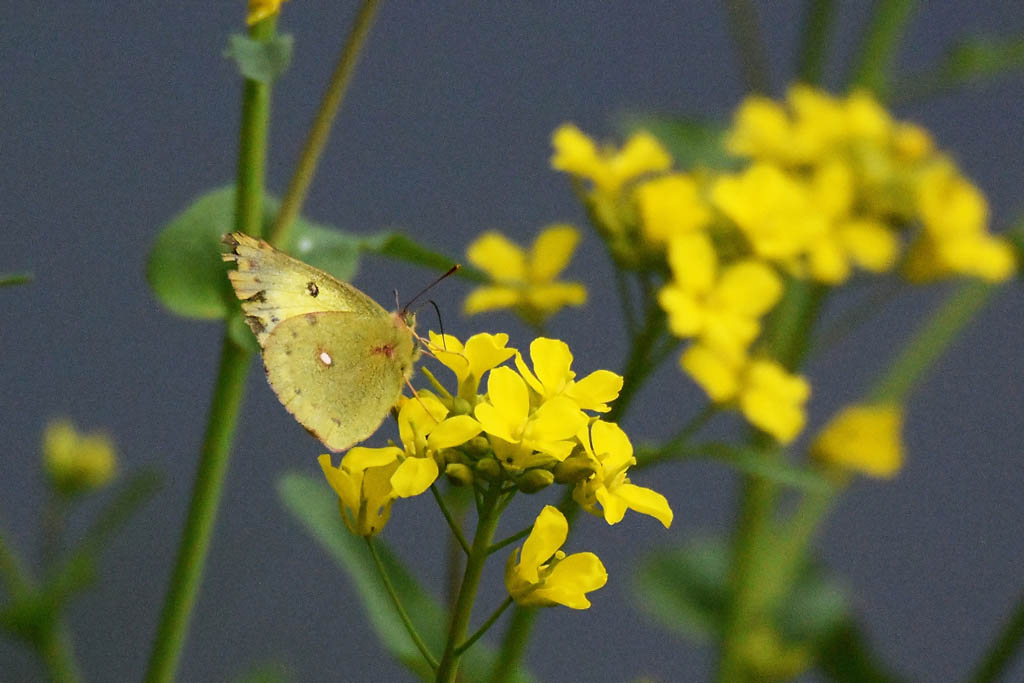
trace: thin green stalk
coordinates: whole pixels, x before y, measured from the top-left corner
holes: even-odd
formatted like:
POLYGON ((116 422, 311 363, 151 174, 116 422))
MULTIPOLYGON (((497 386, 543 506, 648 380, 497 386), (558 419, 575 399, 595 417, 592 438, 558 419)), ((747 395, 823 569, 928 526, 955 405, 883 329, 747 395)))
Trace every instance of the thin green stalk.
POLYGON ((419 634, 402 604, 383 563, 370 537, 364 537, 379 574, 402 622, 415 645, 431 668, 436 670, 439 664, 419 634))
POLYGON ((343 100, 363 46, 370 30, 379 0, 365 0, 359 10, 308 135, 270 234, 270 242, 279 246, 287 243, 292 225, 299 214, 313 179, 319 159, 326 145, 331 127, 343 100))
POLYGON ((40 644, 40 654, 46 667, 50 680, 56 683, 73 683, 81 679, 79 668, 72 650, 67 629, 62 620, 56 619, 43 638, 40 644))
POLYGON ((798 59, 797 75, 800 81, 817 86, 822 80, 835 12, 835 0, 805 0, 805 8, 801 47, 798 59))
POLYGON ((51 489, 42 510, 40 559, 44 572, 48 571, 56 565, 62 550, 68 511, 71 501, 69 497, 59 491, 51 489))
POLYGON ((15 286, 30 283, 33 279, 33 275, 30 273, 9 273, 0 275, 0 287, 15 286))
POLYGON ((432 484, 430 489, 454 537, 457 541, 459 545, 467 556, 471 553, 469 545, 457 523, 444 501, 436 485, 432 484))
POLYGON ((0 532, 0 577, 8 594, 12 599, 16 598, 31 589, 33 583, 23 562, 17 553, 10 545, 6 536, 0 532))
POLYGON ((638 449, 637 462, 633 469, 635 470, 653 465, 688 453, 687 442, 698 432, 720 411, 720 407, 713 403, 709 403, 688 422, 668 441, 659 447, 642 449, 638 449))
POLYGON ((727 15, 729 26, 744 82, 748 90, 755 93, 767 94, 771 92, 772 83, 767 52, 762 36, 756 9, 751 0, 723 0, 727 15))
MULTIPOLYGON (((147 669, 146 680, 150 683, 169 683, 175 676, 201 581, 218 509, 244 390, 251 353, 235 345, 225 330, 222 346, 219 369, 186 521, 147 669)), ((258 236, 261 231, 269 115, 270 85, 246 79, 243 93, 236 198, 235 230, 258 236)), ((272 39, 276 31, 276 15, 251 26, 249 35, 256 40, 264 41, 272 39)))
POLYGON ((876 0, 872 16, 866 29, 859 53, 849 78, 851 86, 865 88, 884 98, 889 90, 889 70, 892 59, 912 13, 919 4, 916 0, 876 0))
POLYGON ((618 397, 604 418, 607 422, 616 422, 624 416, 634 396, 654 369, 651 362, 651 353, 664 331, 665 317, 659 306, 655 297, 646 297, 647 307, 643 327, 633 338, 633 342, 623 370, 623 384, 618 397))
POLYGON ((438 666, 436 681, 440 683, 455 683, 462 654, 456 650, 465 639, 483 569, 488 555, 487 551, 498 525, 501 493, 496 489, 490 489, 485 494, 470 554, 467 560, 462 582, 453 612, 444 653, 438 666))
POLYGON ((488 554, 492 554, 513 543, 529 535, 533 528, 533 523, 518 532, 492 545, 488 549, 488 554))
POLYGON ((509 621, 499 654, 495 662, 490 681, 494 683, 506 683, 516 670, 518 664, 523 658, 537 613, 537 608, 516 605, 509 621))
POLYGON ((501 604, 481 626, 463 643, 456 648, 456 654, 460 655, 470 648, 476 641, 486 633, 514 601, 510 595, 501 604))
POLYGON ((997 680, 1005 673, 1007 668, 1014 660, 1013 658, 1024 640, 1024 594, 1022 594, 1017 603, 1011 616, 988 650, 969 680, 973 683, 989 683, 997 680))
POLYGON ((978 312, 986 305, 996 288, 980 281, 970 281, 960 286, 931 316, 921 329, 911 338, 891 365, 886 374, 870 394, 870 401, 877 403, 900 403, 905 400, 914 386, 943 354, 960 333, 973 319, 978 312))

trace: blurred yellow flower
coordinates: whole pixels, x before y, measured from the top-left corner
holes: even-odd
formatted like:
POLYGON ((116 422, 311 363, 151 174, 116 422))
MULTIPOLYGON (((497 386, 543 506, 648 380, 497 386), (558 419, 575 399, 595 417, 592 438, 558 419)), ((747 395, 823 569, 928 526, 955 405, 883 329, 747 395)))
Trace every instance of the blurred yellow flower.
POLYGON ((646 131, 634 133, 618 151, 613 148, 599 149, 595 142, 574 125, 567 122, 554 131, 552 138, 554 153, 551 160, 552 168, 593 182, 596 191, 608 194, 615 194, 626 184, 650 173, 667 170, 672 164, 672 158, 656 138, 646 131))
POLYGON ((709 223, 711 216, 709 208, 699 195, 697 185, 691 176, 679 172, 644 182, 636 188, 635 197, 639 214, 641 235, 649 243, 663 248, 673 237, 702 229, 709 223))
POLYGON ((579 306, 585 303, 587 296, 585 286, 575 282, 562 282, 555 280, 567 266, 580 239, 580 233, 570 225, 556 224, 541 230, 528 253, 519 246, 497 232, 486 232, 467 247, 467 258, 492 278, 493 284, 480 286, 469 294, 464 304, 464 312, 469 315, 502 308, 512 308, 531 324, 540 325, 551 315, 567 305, 579 306))
POLYGON ((669 528, 673 519, 673 513, 665 497, 650 489, 632 484, 627 475, 627 469, 636 463, 633 453, 633 447, 624 431, 617 424, 598 421, 593 422, 589 430, 584 429, 578 437, 590 459, 595 473, 577 485, 573 491, 573 498, 587 511, 604 518, 609 525, 621 522, 628 508, 652 516, 662 523, 665 528, 669 528))
POLYGON ((530 350, 533 372, 528 367, 520 354, 516 354, 515 363, 519 372, 528 385, 535 391, 543 402, 560 395, 570 398, 582 409, 605 413, 610 409, 608 403, 616 399, 623 384, 623 377, 610 371, 600 370, 591 373, 579 381, 575 381, 575 372, 571 370, 573 357, 568 345, 561 341, 539 337, 531 343, 530 350))
POLYGON ((568 524, 563 514, 555 507, 548 505, 542 509, 521 549, 517 548, 510 556, 506 566, 505 583, 510 596, 519 604, 525 606, 547 606, 562 605, 575 609, 587 609, 591 604, 585 593, 601 588, 607 581, 607 572, 597 556, 589 552, 567 555, 560 549, 568 536, 568 524))
POLYGON ((391 479, 400 464, 401 449, 394 447, 377 448, 353 447, 343 457, 339 467, 333 467, 330 454, 322 454, 318 460, 329 484, 339 497, 339 509, 346 527, 354 534, 366 537, 373 536, 381 531, 389 519, 391 508, 395 499, 391 479))
POLYGON ((257 23, 279 12, 280 6, 285 0, 249 0, 247 18, 247 24, 252 25, 257 23))
POLYGON ((859 404, 846 407, 835 416, 816 437, 811 449, 813 456, 822 462, 848 469, 854 470, 873 477, 888 478, 895 476, 902 467, 903 455, 901 436, 903 418, 901 406, 890 404, 875 405, 859 404))
POLYGON ((724 354, 702 343, 689 346, 680 359, 681 366, 706 392, 714 402, 721 403, 736 400, 742 413, 750 423, 772 436, 782 444, 787 444, 798 436, 806 421, 805 404, 810 395, 810 385, 803 377, 791 374, 774 361, 724 354))
POLYGON ((50 421, 44 430, 42 448, 43 464, 53 486, 63 494, 70 495, 97 489, 106 485, 115 476, 117 468, 117 456, 110 437, 100 432, 84 434, 77 431, 70 420, 62 418, 50 421))

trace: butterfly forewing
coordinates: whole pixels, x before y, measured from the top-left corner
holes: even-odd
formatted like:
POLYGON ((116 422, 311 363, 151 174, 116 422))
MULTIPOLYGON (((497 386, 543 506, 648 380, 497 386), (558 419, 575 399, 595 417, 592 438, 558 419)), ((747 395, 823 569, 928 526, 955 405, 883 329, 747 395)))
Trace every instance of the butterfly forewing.
POLYGON ((372 316, 360 311, 321 311, 288 318, 277 324, 264 343, 264 361, 269 382, 283 404, 303 426, 332 450, 342 450, 372 434, 398 399, 411 368, 414 350, 411 330, 389 314, 372 316))

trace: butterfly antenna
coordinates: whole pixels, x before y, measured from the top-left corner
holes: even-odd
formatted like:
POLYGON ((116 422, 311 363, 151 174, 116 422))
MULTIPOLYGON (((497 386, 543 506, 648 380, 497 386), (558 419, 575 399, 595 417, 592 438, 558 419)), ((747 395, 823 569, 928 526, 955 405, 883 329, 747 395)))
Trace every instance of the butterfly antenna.
MULTIPOLYGON (((444 273, 425 287, 407 302, 404 307, 401 307, 401 311, 404 313, 408 311, 409 307, 420 297, 443 280, 456 272, 461 268, 461 264, 455 264, 444 273)), ((396 294, 396 306, 397 304, 397 292, 396 294)))
POLYGON ((445 335, 443 327, 443 320, 437 303, 431 299, 427 301, 430 303, 434 309, 437 315, 442 343, 443 350, 447 352, 445 335))

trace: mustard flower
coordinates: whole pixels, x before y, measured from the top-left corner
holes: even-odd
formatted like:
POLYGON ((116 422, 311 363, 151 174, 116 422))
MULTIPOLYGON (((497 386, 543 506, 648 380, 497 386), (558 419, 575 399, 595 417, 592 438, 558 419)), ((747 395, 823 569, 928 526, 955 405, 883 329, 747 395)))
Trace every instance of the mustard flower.
POLYGON ((437 359, 455 374, 458 384, 458 396, 468 401, 472 404, 476 403, 478 387, 485 373, 515 355, 517 350, 506 346, 509 338, 505 333, 494 334, 478 333, 467 339, 465 345, 452 335, 442 336, 430 331, 428 349, 437 359))
POLYGON ((252 25, 257 23, 279 12, 280 6, 285 0, 249 0, 247 18, 247 24, 252 25))
POLYGON ((560 395, 572 399, 581 409, 604 413, 610 409, 608 403, 616 399, 623 384, 623 378, 611 371, 597 370, 578 381, 574 379, 576 374, 571 368, 573 357, 568 345, 561 341, 541 337, 534 340, 530 346, 530 355, 533 366, 533 372, 528 368, 521 355, 517 353, 515 359, 516 368, 528 384, 544 402, 560 395))
POLYGON ((673 159, 653 135, 644 131, 633 134, 619 151, 612 148, 599 149, 595 142, 574 125, 566 123, 553 132, 552 141, 554 153, 551 159, 551 168, 591 181, 596 191, 608 194, 615 194, 626 184, 647 174, 667 170, 671 165, 673 159))
POLYGON ((428 392, 422 390, 416 397, 403 397, 399 404, 398 422, 400 438, 404 447, 404 456, 399 466, 390 479, 394 495, 398 497, 412 497, 426 491, 439 475, 439 468, 434 456, 439 450, 463 444, 478 434, 483 428, 469 415, 458 415, 447 417, 449 410, 442 402, 428 392))
POLYGON ((112 442, 108 435, 98 432, 85 434, 78 432, 69 419, 59 419, 48 422, 43 435, 42 454, 45 471, 54 487, 63 493, 70 495, 102 488, 117 474, 117 456, 112 442))
POLYGON ((664 248, 673 237, 702 229, 710 222, 711 214, 709 208, 699 195, 697 185, 691 176, 679 172, 643 182, 635 190, 635 198, 639 214, 641 234, 646 242, 664 248))
POLYGON ((773 361, 724 354, 701 343, 689 346, 680 359, 681 366, 705 391, 714 402, 721 403, 736 400, 742 413, 748 421, 783 444, 791 442, 802 430, 806 420, 805 404, 810 395, 810 385, 803 377, 790 374, 780 365, 773 361))
POLYGON ((717 255, 709 237, 701 232, 675 237, 669 247, 668 260, 675 279, 659 291, 658 301, 668 315, 668 325, 673 334, 682 338, 699 337, 711 346, 733 354, 742 354, 760 331, 760 317, 773 307, 781 295, 782 285, 779 277, 772 268, 760 261, 747 259, 720 269, 717 255))
POLYGON ((575 444, 573 438, 588 419, 573 400, 565 396, 554 396, 532 411, 528 386, 525 380, 509 368, 500 367, 489 371, 487 386, 487 402, 476 405, 475 416, 486 432, 511 444, 521 444, 525 448, 542 453, 559 461, 564 460, 571 452, 575 444))
POLYGON ((402 450, 396 447, 373 448, 353 447, 343 457, 338 467, 333 467, 330 454, 322 454, 318 460, 329 484, 339 497, 339 509, 346 527, 354 534, 366 537, 373 536, 381 531, 389 519, 391 508, 395 499, 391 478, 399 467, 402 450))
POLYGON ((835 416, 817 436, 810 450, 815 458, 822 462, 863 473, 876 478, 891 478, 900 471, 903 461, 903 449, 901 441, 902 409, 900 405, 886 404, 879 405, 859 404, 846 407, 835 416))
POLYGON ((576 282, 561 282, 556 279, 567 266, 580 239, 580 232, 570 225, 558 224, 547 227, 539 234, 528 252, 497 232, 485 232, 467 248, 467 259, 492 277, 493 284, 480 286, 469 294, 464 304, 464 311, 468 315, 504 308, 512 308, 529 322, 538 326, 548 317, 567 305, 579 306, 585 303, 587 296, 585 286, 576 282))
POLYGON ((517 548, 510 556, 506 566, 505 581, 509 594, 519 604, 525 606, 547 606, 562 605, 575 609, 586 609, 592 606, 585 593, 601 588, 607 581, 607 572, 597 556, 589 552, 567 555, 560 549, 568 536, 568 524, 563 514, 555 507, 548 505, 543 508, 521 550, 517 548))
POLYGON ((573 489, 573 498, 588 512, 603 517, 608 524, 613 525, 623 520, 627 508, 651 516, 661 522, 665 528, 669 528, 673 519, 673 513, 664 496, 650 489, 632 484, 627 475, 628 468, 636 463, 632 445, 624 431, 616 424, 596 420, 589 429, 584 428, 578 437, 583 446, 596 472, 573 489))

